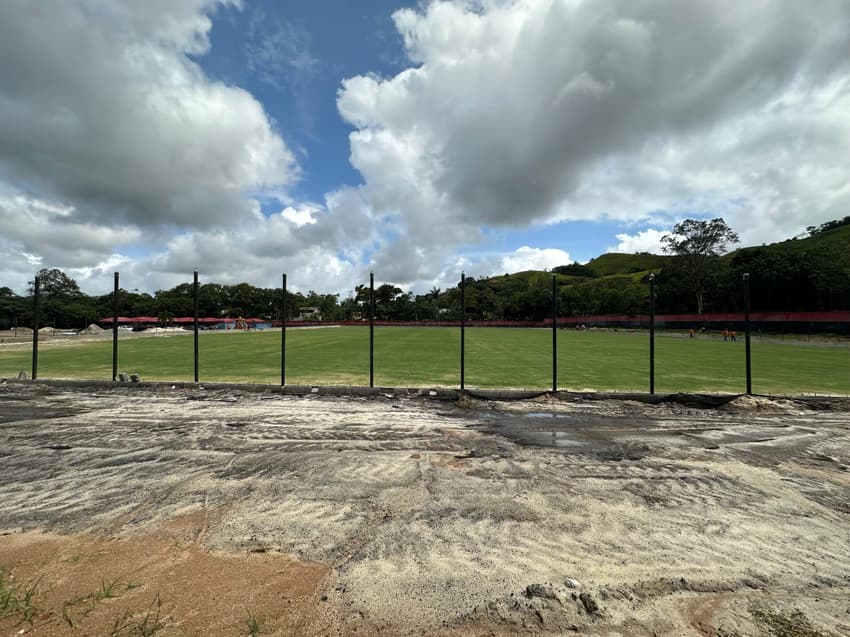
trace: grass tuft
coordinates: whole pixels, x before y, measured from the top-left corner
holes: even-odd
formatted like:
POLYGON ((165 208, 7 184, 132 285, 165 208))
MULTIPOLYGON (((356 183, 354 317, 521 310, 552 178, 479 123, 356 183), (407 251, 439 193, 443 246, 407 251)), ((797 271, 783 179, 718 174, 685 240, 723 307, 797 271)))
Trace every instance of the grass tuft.
POLYGON ((151 605, 143 614, 136 616, 128 611, 128 612, 117 618, 110 633, 110 637, 153 637, 158 633, 165 628, 166 624, 161 617, 161 601, 158 593, 151 605))
POLYGON ((102 580, 100 588, 87 594, 75 597, 65 601, 62 610, 62 614, 63 618, 70 628, 74 628, 76 622, 89 615, 100 601, 117 597, 122 592, 138 588, 142 584, 132 583, 120 583, 117 579, 109 582, 102 580))
POLYGON ((249 637, 259 637, 264 630, 264 623, 262 620, 251 613, 249 613, 246 622, 246 635, 249 637))
POLYGON ((37 592, 40 578, 29 584, 19 584, 4 568, 0 567, 0 619, 17 615, 19 623, 27 623, 31 625, 40 610, 33 604, 33 599, 37 592))

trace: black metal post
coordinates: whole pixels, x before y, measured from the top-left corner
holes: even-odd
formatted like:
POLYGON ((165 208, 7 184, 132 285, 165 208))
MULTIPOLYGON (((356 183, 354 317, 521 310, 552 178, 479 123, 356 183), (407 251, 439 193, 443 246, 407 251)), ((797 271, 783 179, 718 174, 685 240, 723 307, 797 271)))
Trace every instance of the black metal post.
POLYGON ((751 361, 751 337, 750 314, 750 277, 749 273, 744 273, 743 278, 745 285, 745 339, 746 391, 747 395, 752 395, 751 361))
POLYGON ((113 336, 112 359, 112 380, 114 383, 117 379, 118 357, 118 315, 119 307, 118 303, 119 285, 119 273, 115 271, 114 276, 113 305, 113 336))
POLYGON ((552 278, 552 389, 553 393, 558 391, 557 386, 557 373, 558 369, 557 360, 557 315, 558 309, 557 286, 557 275, 553 273, 552 278))
POLYGON ((374 273, 370 271, 370 299, 369 324, 370 332, 369 355, 369 386, 374 388, 374 316, 375 312, 374 291, 374 273))
POLYGON ((650 287, 650 351, 649 358, 650 394, 655 394, 655 275, 651 273, 649 277, 650 287))
POLYGON ((198 279, 198 272, 196 268, 194 271, 193 294, 193 301, 194 319, 193 323, 194 327, 194 382, 199 383, 199 343, 198 306, 198 292, 199 288, 198 279))
POLYGON ((461 331, 460 334, 460 388, 462 392, 465 388, 465 273, 462 272, 461 277, 461 299, 460 322, 461 331))
POLYGON ((38 362, 38 346, 40 311, 40 281, 37 275, 34 280, 34 320, 33 335, 32 358, 32 380, 37 380, 38 362))
POLYGON ((282 276, 281 331, 281 386, 285 386, 286 354, 286 331, 287 309, 286 297, 287 291, 287 276, 284 272, 282 276))

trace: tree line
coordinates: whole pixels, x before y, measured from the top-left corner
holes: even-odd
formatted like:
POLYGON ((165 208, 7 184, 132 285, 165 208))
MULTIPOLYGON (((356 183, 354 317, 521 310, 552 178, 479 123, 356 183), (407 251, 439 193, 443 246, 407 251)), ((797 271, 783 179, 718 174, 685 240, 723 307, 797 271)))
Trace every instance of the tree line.
MULTIPOLYGON (((850 217, 809 229, 809 236, 766 246, 745 248, 723 254, 724 248, 738 237, 721 219, 706 221, 685 220, 664 239, 666 255, 605 255, 586 264, 568 263, 549 272, 533 271, 464 279, 466 318, 492 320, 539 321, 552 315, 552 275, 556 281, 560 316, 587 316, 599 314, 641 314, 649 311, 648 289, 650 273, 656 276, 656 310, 660 313, 741 312, 744 306, 742 274, 750 273, 752 310, 801 311, 850 310, 850 217)), ((42 269, 38 274, 42 299, 40 324, 64 328, 81 328, 113 314, 112 294, 93 296, 83 294, 75 280, 59 269, 42 269)), ((412 321, 453 320, 459 319, 461 282, 447 289, 433 288, 425 294, 415 294, 388 283, 375 286, 375 309, 376 319, 412 321)), ((215 317, 252 317, 279 321, 282 315, 281 288, 262 288, 246 283, 231 285, 204 283, 198 287, 199 315, 215 317)), ((119 295, 119 316, 154 316, 164 324, 176 317, 193 315, 193 283, 187 282, 152 294, 122 289, 119 295)), ((356 284, 349 295, 287 292, 287 320, 295 319, 304 308, 317 308, 324 321, 368 319, 369 286, 364 282, 356 284)), ((32 288, 27 295, 16 295, 9 287, 0 287, 0 329, 32 325, 33 309, 32 288)))

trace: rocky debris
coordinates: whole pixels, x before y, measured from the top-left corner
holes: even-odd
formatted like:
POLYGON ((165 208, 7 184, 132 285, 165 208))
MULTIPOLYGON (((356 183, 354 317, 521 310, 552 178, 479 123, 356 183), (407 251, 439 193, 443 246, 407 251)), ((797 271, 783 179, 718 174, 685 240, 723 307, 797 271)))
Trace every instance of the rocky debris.
POLYGON ((736 592, 745 589, 755 590, 763 588, 766 584, 763 580, 753 577, 727 581, 699 580, 692 580, 682 577, 677 578, 660 578, 656 580, 648 580, 640 581, 634 584, 611 587, 603 587, 598 589, 597 596, 602 601, 641 601, 680 592, 705 593, 711 594, 736 592))
POLYGON ((514 593, 476 608, 472 612, 458 619, 458 625, 467 625, 472 623, 481 628, 485 627, 536 632, 541 630, 558 634, 565 632, 576 632, 602 616, 602 610, 590 592, 576 590, 582 586, 577 580, 568 577, 563 586, 547 583, 531 583, 519 594, 514 593))
POLYGON ((129 382, 130 383, 136 383, 140 382, 140 378, 138 374, 130 373, 118 373, 118 381, 125 383, 129 382))
POLYGON ((547 599, 555 599, 556 595, 554 587, 548 584, 531 584, 526 587, 525 594, 529 598, 537 597, 547 599))
POLYGON ((733 413, 746 413, 755 412, 775 414, 793 414, 801 412, 805 407, 793 400, 765 397, 767 396, 743 395, 729 402, 719 409, 733 413))
POLYGON ((457 398, 456 403, 457 407, 467 409, 472 408, 476 406, 476 401, 467 394, 463 393, 457 398))
POLYGON ((17 380, 27 380, 28 378, 27 372, 23 370, 22 370, 18 373, 17 378, 17 380))
POLYGON ((557 393, 547 392, 529 400, 533 402, 546 403, 558 403, 562 402, 561 399, 557 393))
POLYGON ((587 613, 591 615, 598 613, 599 609, 598 605, 589 592, 584 591, 579 594, 579 599, 584 607, 587 613))
POLYGON ((477 630, 491 630, 495 632, 542 632, 556 634, 589 630, 591 626, 625 609, 634 609, 639 603, 678 592, 709 593, 732 592, 744 589, 758 589, 762 584, 759 580, 746 579, 730 582, 689 580, 684 578, 665 578, 644 581, 631 585, 601 587, 591 592, 580 581, 573 578, 565 578, 562 585, 547 583, 533 583, 526 586, 521 592, 491 601, 458 619, 457 625, 475 625, 477 630))

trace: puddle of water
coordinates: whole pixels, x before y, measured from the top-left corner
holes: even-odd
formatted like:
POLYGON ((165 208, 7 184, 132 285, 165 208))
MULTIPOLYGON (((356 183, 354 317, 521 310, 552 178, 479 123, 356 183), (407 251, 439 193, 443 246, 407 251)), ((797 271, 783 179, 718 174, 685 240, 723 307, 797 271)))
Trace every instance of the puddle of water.
POLYGON ((517 443, 540 446, 548 446, 562 448, 588 447, 589 442, 577 439, 574 435, 568 432, 560 431, 543 432, 539 431, 512 431, 511 436, 517 443))
POLYGON ((531 413, 503 415, 494 419, 491 414, 490 422, 484 430, 501 435, 520 445, 539 446, 562 448, 570 448, 587 447, 592 444, 581 434, 580 428, 572 429, 573 426, 580 424, 581 420, 573 414, 564 414, 548 412, 529 412, 531 413))
POLYGON ((564 449, 580 449, 585 452, 604 451, 612 445, 608 434, 627 428, 631 429, 642 424, 633 418, 625 418, 621 416, 606 416, 593 414, 537 411, 524 413, 481 413, 482 419, 488 423, 482 427, 483 431, 503 436, 515 443, 521 445, 559 448, 564 449))

